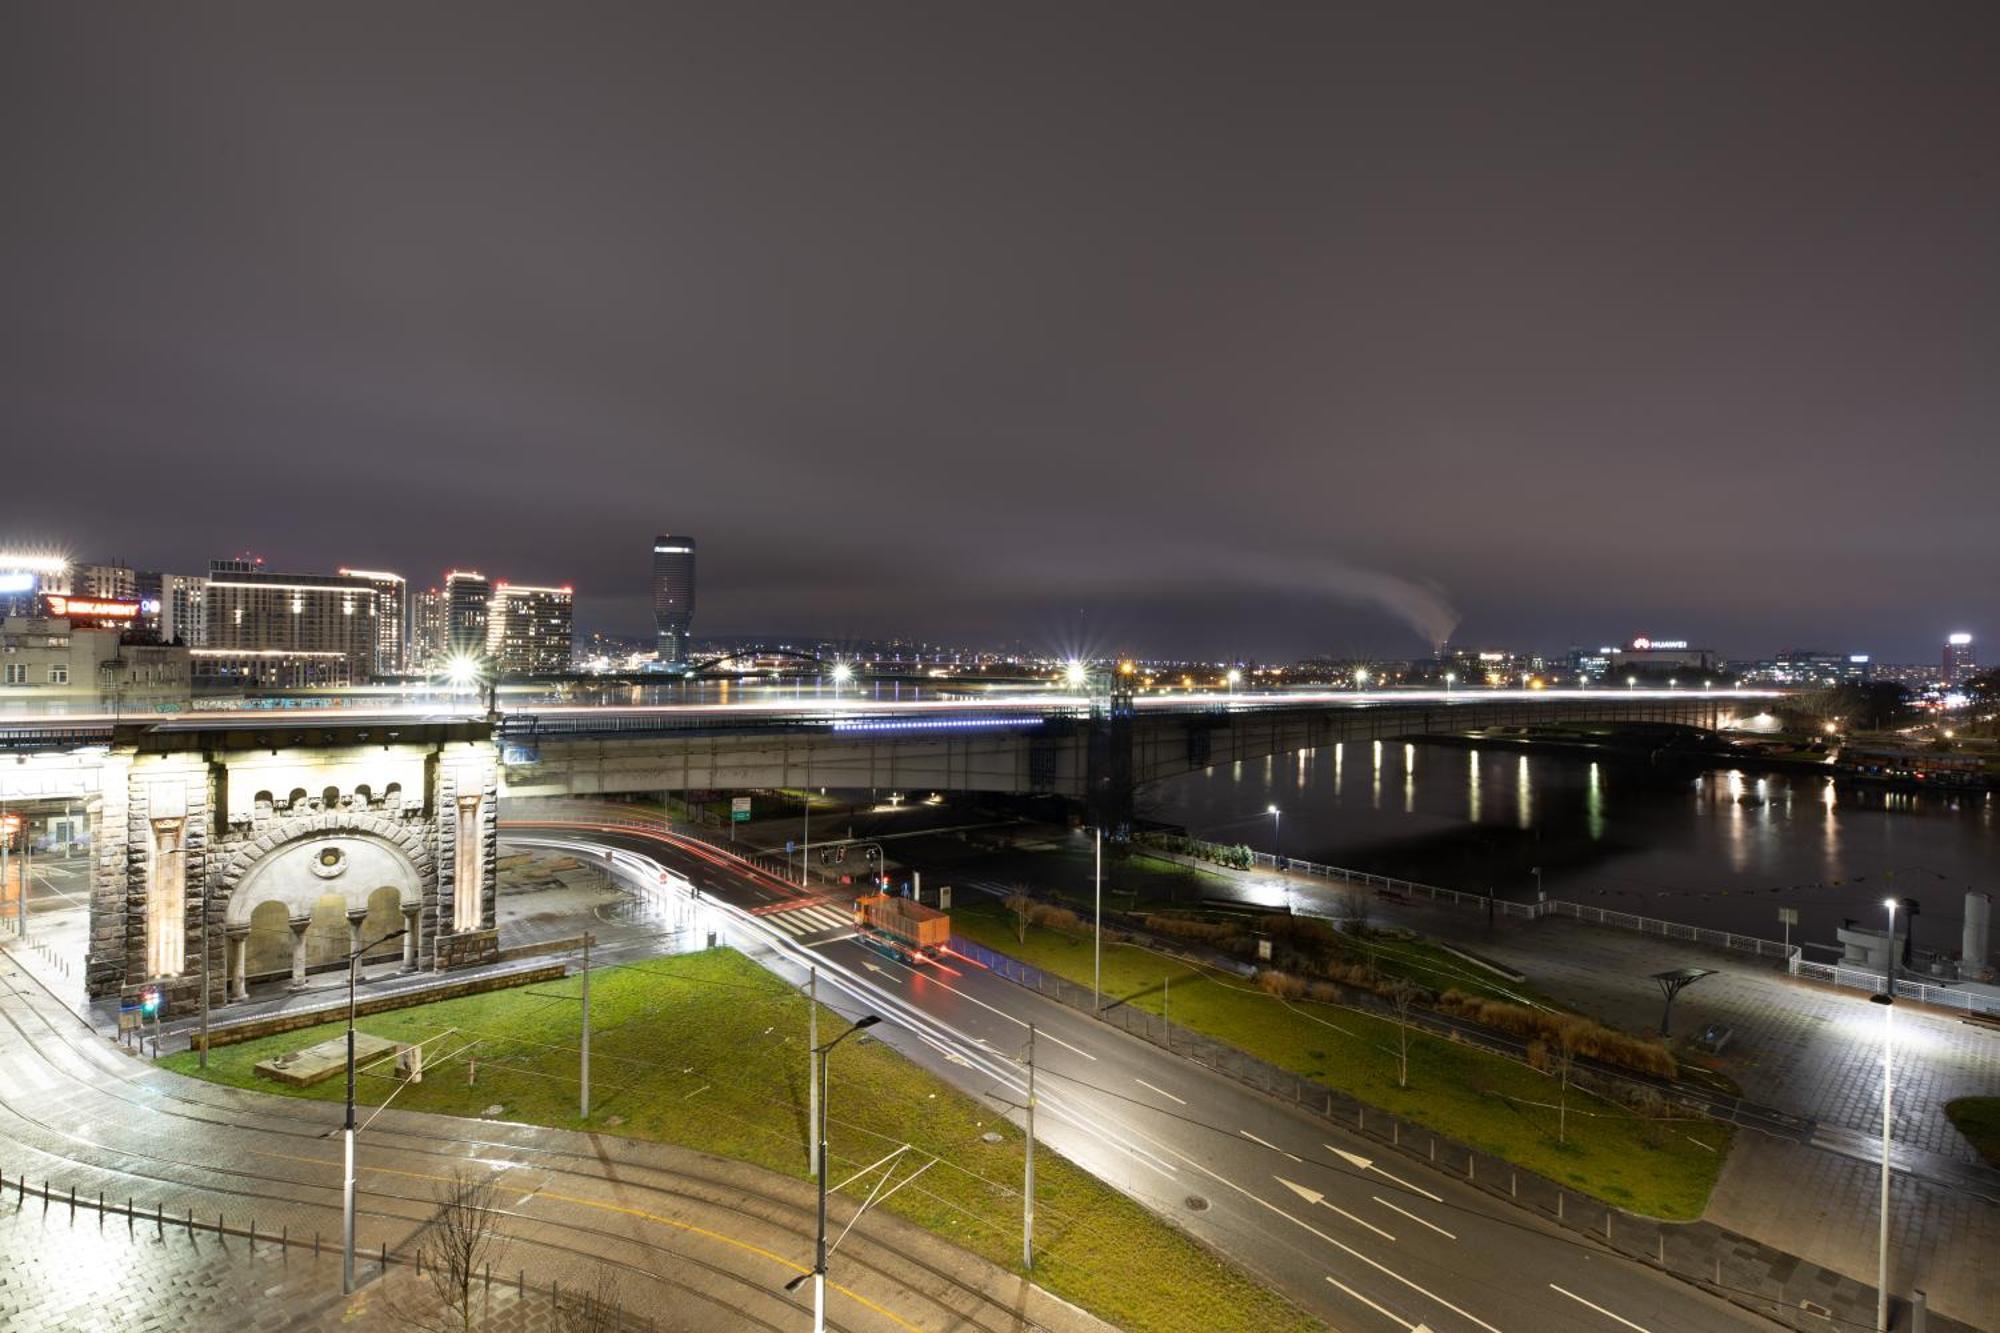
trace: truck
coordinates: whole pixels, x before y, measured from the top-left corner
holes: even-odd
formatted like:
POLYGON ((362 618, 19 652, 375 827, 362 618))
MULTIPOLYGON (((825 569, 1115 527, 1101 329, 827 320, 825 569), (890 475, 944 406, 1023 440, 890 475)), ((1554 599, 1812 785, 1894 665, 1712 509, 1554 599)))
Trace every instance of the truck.
POLYGON ((936 957, 948 947, 950 936, 948 913, 927 907, 910 899, 877 892, 857 899, 855 905, 856 926, 864 937, 907 957, 936 957))

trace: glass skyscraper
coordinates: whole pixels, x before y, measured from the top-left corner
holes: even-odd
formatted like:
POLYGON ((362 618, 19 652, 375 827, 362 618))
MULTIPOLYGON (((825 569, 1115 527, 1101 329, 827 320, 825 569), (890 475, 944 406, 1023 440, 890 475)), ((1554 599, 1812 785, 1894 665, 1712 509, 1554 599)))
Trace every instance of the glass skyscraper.
POLYGON ((666 664, 678 665, 686 662, 689 632, 695 604, 696 543, 692 537, 661 533, 654 540, 652 563, 658 660, 666 664))

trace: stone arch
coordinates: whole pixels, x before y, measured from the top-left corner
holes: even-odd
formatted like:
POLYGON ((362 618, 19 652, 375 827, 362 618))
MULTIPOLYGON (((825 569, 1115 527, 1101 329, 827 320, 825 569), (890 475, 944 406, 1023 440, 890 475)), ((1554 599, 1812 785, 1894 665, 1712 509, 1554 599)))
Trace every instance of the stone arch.
POLYGON ((249 841, 223 864, 217 883, 227 901, 225 923, 246 925, 260 902, 283 901, 293 916, 310 916, 324 896, 337 895, 353 909, 368 909, 372 895, 384 888, 395 888, 401 908, 420 907, 432 886, 434 870, 419 827, 373 814, 352 812, 287 819, 249 841))

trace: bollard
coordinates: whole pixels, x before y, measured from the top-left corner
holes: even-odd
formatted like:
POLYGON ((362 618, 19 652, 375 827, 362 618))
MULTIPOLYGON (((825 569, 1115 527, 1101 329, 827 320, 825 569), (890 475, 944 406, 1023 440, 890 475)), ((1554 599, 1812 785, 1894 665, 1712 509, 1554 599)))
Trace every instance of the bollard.
POLYGON ((1475 1180, 1475 1172, 1476 1154, 1469 1151, 1468 1158, 1467 1176, 1469 1182, 1475 1180))
POLYGON ((73 1184, 69 1191, 69 1208, 70 1218, 73 1223, 76 1204, 75 1188, 73 1184))
POLYGON ((517 1271, 517 1298, 524 1296, 525 1292, 525 1280, 524 1269, 517 1271))
POLYGON ((128 1223, 128 1237, 133 1234, 135 1224, 134 1213, 134 1200, 128 1195, 128 1204, 126 1212, 128 1223))
POLYGON ((1664 1231, 1657 1233, 1657 1262, 1661 1267, 1665 1267, 1664 1248, 1664 1231))
POLYGON ((1514 1171, 1510 1171, 1510 1197, 1518 1198, 1518 1174, 1514 1171))
POLYGON ((315 1259, 319 1258, 320 1252, 320 1233, 315 1229, 313 1241, 313 1251, 315 1259))
POLYGON ((288 1224, 281 1227, 281 1255, 288 1259, 288 1248, 289 1244, 288 1231, 288 1224))
POLYGON ((387 1254, 386 1240, 381 1244, 381 1257, 380 1270, 382 1275, 386 1278, 387 1265, 388 1261, 387 1254))
POLYGON ((1605 1237, 1608 1243, 1611 1239, 1612 1233, 1612 1214, 1608 1207, 1605 1214, 1604 1225, 1605 1237))
POLYGON ((490 1293, 491 1285, 491 1270, 490 1261, 485 1265, 484 1276, 484 1281, 485 1289, 490 1293))
POLYGON ((189 1238, 192 1239, 193 1235, 193 1217, 191 1207, 186 1214, 186 1228, 189 1238))
POLYGON ((1720 1287, 1722 1284, 1722 1260, 1720 1254, 1715 1258, 1714 1271, 1714 1285, 1720 1287))
POLYGON ((156 1205, 156 1234, 162 1241, 164 1236, 163 1205, 156 1205))
POLYGON ((1429 1158, 1431 1162, 1435 1163, 1436 1159, 1436 1140, 1434 1136, 1430 1139, 1429 1150, 1429 1158))
POLYGON ((1400 1142, 1400 1125, 1398 1121, 1392 1120, 1392 1145, 1399 1146, 1400 1142))
POLYGON ((1564 1199, 1563 1192, 1559 1189, 1557 1197, 1556 1216, 1560 1222, 1564 1216, 1564 1199))
POLYGON ((1911 1319, 1911 1333, 1926 1333, 1927 1323, 1927 1297, 1924 1289, 1914 1289, 1912 1293, 1912 1301, 1910 1309, 1911 1319))
POLYGON ((253 1216, 249 1223, 248 1240, 250 1254, 254 1256, 255 1252, 256 1236, 256 1230, 253 1216))

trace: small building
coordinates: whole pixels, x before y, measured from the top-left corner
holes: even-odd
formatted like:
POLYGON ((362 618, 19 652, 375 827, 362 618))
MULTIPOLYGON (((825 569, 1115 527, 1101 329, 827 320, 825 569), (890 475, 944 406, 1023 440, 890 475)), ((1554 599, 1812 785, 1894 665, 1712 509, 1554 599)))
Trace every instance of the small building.
MULTIPOLYGON (((143 710, 186 705, 192 688, 189 650, 88 616, 9 617, 0 622, 0 710, 26 704, 58 706, 52 711, 87 711, 102 708, 143 710)), ((135 619, 139 608, 136 602, 104 605, 129 606, 135 619)), ((63 599, 85 607, 99 605, 79 599, 63 599)))

